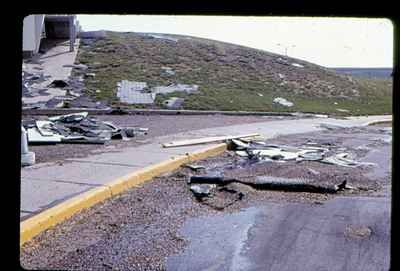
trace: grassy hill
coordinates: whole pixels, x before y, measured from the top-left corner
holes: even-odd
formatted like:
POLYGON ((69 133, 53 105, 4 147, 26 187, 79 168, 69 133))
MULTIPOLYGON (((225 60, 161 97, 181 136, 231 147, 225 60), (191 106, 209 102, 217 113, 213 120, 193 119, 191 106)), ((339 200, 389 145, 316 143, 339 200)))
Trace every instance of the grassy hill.
MULTIPOLYGON (((89 72, 97 73, 94 78, 85 78, 85 84, 89 94, 115 105, 121 105, 116 95, 116 83, 122 79, 147 82, 150 87, 175 83, 199 85, 199 94, 190 94, 178 92, 163 95, 157 95, 156 104, 150 107, 162 107, 162 101, 170 97, 184 97, 184 109, 220 110, 273 111, 294 111, 345 114, 378 114, 391 113, 392 87, 391 79, 382 78, 378 79, 366 78, 337 73, 332 70, 304 61, 260 50, 222 42, 194 37, 162 34, 165 38, 154 37, 144 33, 127 33, 107 32, 107 37, 100 39, 82 39, 77 61, 89 66, 89 72), (275 97, 282 97, 294 103, 294 107, 286 107, 272 103, 275 97), (169 67, 176 73, 171 75, 164 72, 161 67, 169 67), (349 113, 341 112, 336 109, 349 109, 349 113)), ((139 105, 129 107, 145 107, 139 105)))

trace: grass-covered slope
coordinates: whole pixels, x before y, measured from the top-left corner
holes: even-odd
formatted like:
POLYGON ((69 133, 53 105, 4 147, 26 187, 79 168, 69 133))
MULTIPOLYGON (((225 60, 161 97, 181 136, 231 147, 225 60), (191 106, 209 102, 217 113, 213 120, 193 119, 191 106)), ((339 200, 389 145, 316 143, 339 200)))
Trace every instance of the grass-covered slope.
POLYGON ((183 105, 185 109, 267 111, 295 111, 346 114, 336 109, 350 110, 350 114, 378 114, 391 113, 391 91, 392 84, 390 79, 376 79, 357 77, 352 77, 308 62, 242 46, 211 40, 186 36, 168 35, 178 41, 156 38, 138 33, 125 33, 107 32, 107 38, 92 40, 81 40, 77 61, 89 65, 89 72, 97 73, 95 77, 84 79, 88 92, 100 99, 107 100, 115 105, 120 105, 116 95, 116 83, 123 79, 147 82, 150 87, 165 85, 172 83, 193 84, 199 85, 200 94, 174 93, 163 95, 158 95, 154 107, 162 107, 161 102, 171 96, 186 98, 183 105), (272 100, 277 97, 283 97, 295 104, 292 108, 274 104, 272 100), (174 75, 167 74, 161 67, 169 67, 176 71, 174 75), (304 67, 295 67, 293 63, 299 64, 304 67))

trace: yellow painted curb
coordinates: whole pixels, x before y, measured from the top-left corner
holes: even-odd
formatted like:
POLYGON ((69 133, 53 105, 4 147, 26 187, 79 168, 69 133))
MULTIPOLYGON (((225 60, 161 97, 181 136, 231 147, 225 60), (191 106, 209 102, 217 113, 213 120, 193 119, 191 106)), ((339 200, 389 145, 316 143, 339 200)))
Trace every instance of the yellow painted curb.
POLYGON ((20 223, 20 246, 41 232, 57 224, 70 217, 77 212, 83 209, 90 207, 123 191, 131 187, 136 186, 156 176, 176 169, 187 162, 203 159, 207 157, 219 154, 225 151, 228 145, 225 142, 220 144, 211 146, 195 152, 177 156, 133 172, 125 176, 116 179, 108 183, 101 187, 95 188, 59 204, 28 219, 20 223))
POLYGON ((39 214, 32 217, 20 223, 20 246, 34 236, 48 228, 70 217, 75 213, 82 209, 89 207, 107 198, 111 197, 111 191, 106 187, 99 187, 90 190, 80 195, 70 199, 58 205, 44 211, 39 214))

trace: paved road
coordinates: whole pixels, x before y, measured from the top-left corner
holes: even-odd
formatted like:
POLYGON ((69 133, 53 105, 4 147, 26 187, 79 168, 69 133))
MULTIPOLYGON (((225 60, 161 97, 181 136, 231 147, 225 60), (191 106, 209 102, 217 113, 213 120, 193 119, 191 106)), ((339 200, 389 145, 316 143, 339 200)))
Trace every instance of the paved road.
POLYGON ((322 130, 318 123, 329 123, 348 127, 361 125, 368 121, 382 118, 382 116, 371 116, 369 117, 356 117, 345 120, 326 118, 272 121, 217 127, 186 132, 156 138, 155 143, 134 147, 126 148, 116 152, 110 152, 93 155, 84 158, 66 159, 67 163, 51 163, 39 164, 21 169, 21 219, 42 211, 54 205, 97 186, 103 186, 114 179, 125 175, 133 171, 169 158, 206 147, 208 145, 203 145, 163 149, 160 144, 174 140, 200 137, 250 133, 259 132, 264 139, 284 135, 310 132, 322 130))
POLYGON ((365 271, 388 270, 390 258, 389 244, 390 236, 390 199, 383 197, 379 198, 365 197, 337 197, 320 205, 303 204, 295 203, 269 203, 261 207, 253 207, 234 214, 227 214, 193 219, 186 222, 181 233, 186 238, 190 239, 190 244, 181 255, 168 257, 166 264, 168 270, 273 270, 286 271, 305 270, 354 271, 359 270, 365 271))

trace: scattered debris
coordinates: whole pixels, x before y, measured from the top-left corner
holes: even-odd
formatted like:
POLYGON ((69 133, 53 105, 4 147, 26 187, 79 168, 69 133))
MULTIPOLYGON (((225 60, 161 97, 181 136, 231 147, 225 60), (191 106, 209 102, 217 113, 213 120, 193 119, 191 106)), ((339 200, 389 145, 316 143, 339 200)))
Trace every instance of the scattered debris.
POLYGON ((50 87, 59 88, 63 88, 68 86, 68 83, 66 81, 62 80, 55 80, 48 86, 50 87))
POLYGON ((285 98, 278 97, 274 99, 273 102, 276 103, 277 103, 284 106, 290 107, 294 105, 293 103, 285 99, 285 98))
POLYGON ((175 75, 175 71, 171 70, 173 69, 169 67, 164 67, 164 66, 160 68, 166 73, 170 75, 175 75))
POLYGON ((175 147, 193 145, 206 143, 222 141, 233 139, 242 138, 246 138, 259 136, 261 134, 255 133, 251 134, 237 135, 235 136, 232 135, 230 136, 208 137, 196 139, 185 140, 168 142, 169 143, 163 143, 162 146, 166 148, 169 147, 175 147))
POLYGON ((24 126, 27 130, 28 136, 28 142, 31 144, 54 144, 58 143, 85 144, 103 144, 112 139, 118 139, 127 140, 138 135, 143 135, 147 134, 148 128, 132 127, 118 127, 109 122, 99 121, 97 119, 88 117, 88 112, 81 112, 72 114, 50 117, 46 120, 40 120, 32 122, 25 122, 24 126))
POLYGON ((299 67, 299 68, 303 68, 304 66, 300 64, 296 63, 292 63, 292 66, 299 67))
MULTIPOLYGON (((125 103, 132 104, 153 104, 155 100, 157 94, 166 94, 176 92, 197 93, 199 86, 194 84, 195 85, 179 84, 171 84, 167 86, 160 86, 149 88, 146 82, 139 82, 123 80, 117 83, 117 97, 119 97, 120 101, 125 103)), ((180 106, 183 102, 183 98, 173 97, 169 100, 164 103, 167 107, 176 108, 180 106)))
POLYGON ((185 92, 190 94, 191 93, 196 93, 198 90, 199 86, 195 84, 191 85, 187 84, 170 84, 172 85, 164 86, 159 86, 152 88, 151 92, 157 94, 162 93, 160 94, 165 94, 175 92, 185 92))
POLYGON ((201 198, 210 196, 212 192, 212 190, 216 188, 216 185, 214 184, 195 184, 190 186, 190 189, 193 193, 196 198, 201 198))
POLYGON ((167 100, 163 102, 163 106, 164 105, 169 108, 174 108, 172 109, 180 108, 182 105, 184 101, 184 98, 174 97, 172 97, 167 100))
POLYGON ((88 112, 79 112, 81 113, 76 113, 64 115, 51 117, 47 118, 51 121, 60 121, 68 123, 69 122, 78 122, 82 120, 88 116, 88 112))
POLYGON ((153 104, 156 96, 154 93, 148 93, 140 92, 143 90, 148 87, 146 82, 139 82, 124 80, 120 81, 122 82, 117 83, 118 88, 117 89, 117 97, 119 97, 120 101, 125 103, 132 104, 153 104))
POLYGON ((201 165, 191 164, 186 164, 185 167, 187 167, 195 171, 197 171, 201 169, 205 169, 205 167, 201 165))
POLYGON ((242 157, 246 157, 253 163, 266 162, 295 160, 296 162, 309 161, 316 161, 329 164, 334 164, 339 166, 352 167, 376 165, 372 163, 358 162, 350 159, 348 153, 329 154, 332 152, 329 148, 316 146, 315 142, 309 142, 301 147, 282 146, 267 144, 264 142, 257 141, 243 142, 242 140, 232 139, 230 142, 230 150, 234 150, 237 155, 242 157))
POLYGON ((224 186, 231 183, 239 183, 251 186, 252 188, 260 190, 272 190, 295 191, 309 192, 324 193, 335 193, 346 188, 346 181, 340 183, 336 185, 332 185, 328 183, 325 184, 319 183, 310 179, 286 178, 279 177, 265 176, 258 176, 253 180, 229 179, 229 178, 210 176, 191 176, 190 179, 189 184, 214 184, 218 186, 224 186))
POLYGON ((85 77, 88 78, 94 78, 96 74, 94 73, 85 73, 85 77))
POLYGON ((373 165, 377 165, 373 163, 361 162, 357 162, 349 158, 348 159, 349 155, 348 153, 339 153, 328 157, 326 157, 320 160, 320 162, 342 166, 347 167, 356 167, 362 165, 368 166, 373 165))
POLYGON ((284 59, 280 57, 276 59, 276 63, 277 62, 284 65, 289 65, 288 60, 284 59))
POLYGON ((88 66, 83 64, 66 64, 62 66, 65 67, 69 67, 80 70, 87 70, 88 68, 88 66))
POLYGON ((340 108, 336 109, 337 111, 342 112, 350 112, 350 111, 346 109, 341 109, 340 108))
POLYGON ((126 80, 122 80, 118 87, 117 93, 117 97, 119 97, 121 101, 130 104, 150 104, 154 103, 155 97, 156 96, 152 93, 142 93, 141 91, 145 88, 147 87, 147 83, 143 82, 131 82, 126 80))

